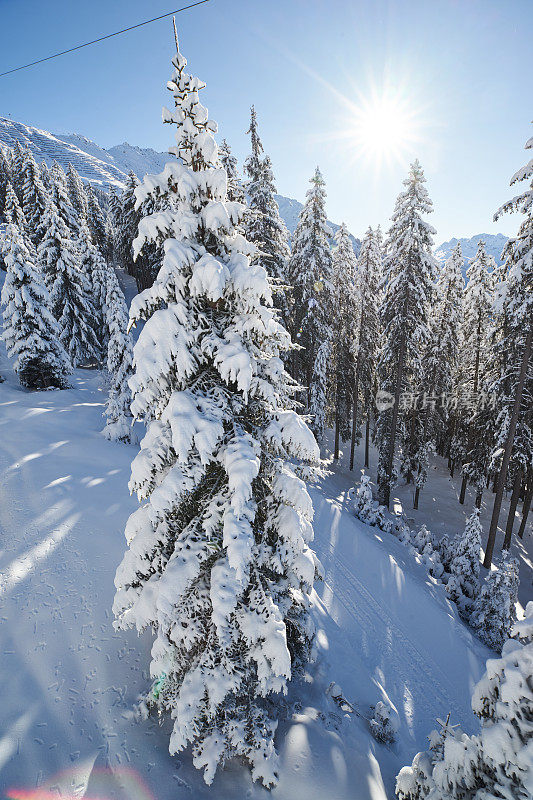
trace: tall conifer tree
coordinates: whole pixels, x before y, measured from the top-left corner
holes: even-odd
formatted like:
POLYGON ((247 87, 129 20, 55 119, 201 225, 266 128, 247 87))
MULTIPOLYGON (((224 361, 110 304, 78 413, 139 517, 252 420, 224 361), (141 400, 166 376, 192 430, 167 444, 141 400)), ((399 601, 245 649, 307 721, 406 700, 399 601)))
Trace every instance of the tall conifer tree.
MULTIPOLYGON (((245 160, 244 169, 248 177, 245 186, 248 197, 249 210, 244 219, 244 229, 247 239, 257 247, 260 252, 258 262, 268 271, 269 275, 281 285, 287 285, 287 264, 290 253, 288 243, 289 235, 286 227, 279 213, 279 208, 275 198, 276 189, 274 183, 271 160, 268 155, 264 155, 263 146, 258 132, 256 112, 252 105, 250 126, 247 132, 251 138, 251 155, 245 160)), ((289 302, 284 289, 275 294, 275 304, 279 308, 284 324, 288 322, 288 306, 289 302)), ((235 191, 235 177, 231 175, 230 189, 233 195, 235 191)))
POLYGON ((386 283, 381 315, 383 342, 379 368, 380 389, 391 393, 394 401, 392 406, 381 412, 378 420, 379 452, 378 480, 381 500, 388 507, 394 474, 395 451, 398 437, 402 445, 401 456, 405 468, 409 473, 423 466, 425 439, 421 434, 423 423, 418 408, 408 401, 411 396, 417 397, 423 386, 423 374, 424 356, 429 342, 428 311, 432 296, 435 265, 432 249, 434 229, 421 217, 434 209, 424 184, 425 179, 419 162, 415 160, 404 183, 405 189, 398 197, 386 243, 385 270, 386 283), (402 410, 399 405, 402 397, 405 401, 402 410))
POLYGON ((141 220, 135 253, 154 240, 164 248, 164 259, 155 284, 135 298, 130 318, 146 320, 134 349, 135 373, 131 379, 133 415, 147 424, 147 433, 133 465, 130 486, 144 504, 127 522, 128 550, 116 576, 117 593, 114 606, 119 628, 151 628, 156 635, 150 668, 154 683, 146 701, 174 719, 169 751, 176 753, 191 745, 194 763, 210 784, 218 765, 235 756, 250 764, 253 778, 272 786, 277 780, 277 761, 273 743, 277 711, 273 702, 309 658, 312 629, 307 609, 317 561, 310 549, 312 505, 304 484, 296 475, 302 465, 318 459, 316 442, 289 399, 296 386, 284 370, 280 356, 290 345, 289 337, 270 308, 271 288, 266 268, 250 260, 256 249, 235 230, 242 217, 242 206, 227 200, 227 177, 217 158, 216 127, 198 97, 205 84, 186 71, 186 60, 178 50, 169 87, 174 96, 175 111, 164 110, 164 121, 176 125, 176 147, 171 151, 182 160, 169 162, 160 176, 148 176, 136 192, 139 205, 155 194, 162 209, 141 220))

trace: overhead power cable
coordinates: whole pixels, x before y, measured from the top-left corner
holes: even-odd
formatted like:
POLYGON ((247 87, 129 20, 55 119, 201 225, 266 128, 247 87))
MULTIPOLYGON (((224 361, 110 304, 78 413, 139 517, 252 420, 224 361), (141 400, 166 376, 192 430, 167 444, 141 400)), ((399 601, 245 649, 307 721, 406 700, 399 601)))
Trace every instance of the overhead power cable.
POLYGON ((130 31, 136 29, 154 22, 208 2, 211 0, 200 0, 189 5, 128 27, 85 43, 81 44, 60 52, 21 66, 0 73, 0 78, 16 72, 39 64, 70 53, 130 31))

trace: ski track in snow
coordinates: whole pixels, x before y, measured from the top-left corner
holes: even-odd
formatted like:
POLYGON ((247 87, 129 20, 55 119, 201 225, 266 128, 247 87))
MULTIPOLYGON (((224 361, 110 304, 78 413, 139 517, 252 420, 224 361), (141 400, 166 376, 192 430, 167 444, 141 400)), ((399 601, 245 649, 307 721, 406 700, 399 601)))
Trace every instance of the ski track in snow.
POLYGON ((111 800, 239 799, 312 800, 382 800, 393 797, 394 775, 425 743, 436 716, 448 713, 468 730, 475 725, 469 707, 472 684, 480 677, 488 651, 467 632, 446 600, 398 542, 357 522, 340 496, 334 475, 312 490, 316 511, 316 548, 325 568, 325 581, 318 585, 314 614, 317 620, 319 658, 311 683, 294 687, 289 700, 298 703, 291 719, 280 724, 278 743, 282 759, 281 783, 271 794, 252 784, 248 772, 234 763, 218 774, 211 789, 205 786, 186 752, 177 758, 168 756, 169 723, 135 722, 131 712, 140 691, 147 687, 151 636, 113 630, 111 609, 114 573, 125 549, 124 526, 137 501, 128 495, 127 482, 135 447, 107 442, 101 437, 103 401, 97 373, 75 372, 72 390, 31 394, 20 389, 1 352, 0 371, 7 381, 0 385, 0 684, 3 701, 0 716, 0 794, 9 797, 9 789, 45 789, 60 797, 111 800), (362 718, 343 714, 323 691, 332 680, 339 682, 347 698, 365 718, 376 701, 387 695, 398 710, 401 725, 398 743, 387 749, 373 741, 362 718))

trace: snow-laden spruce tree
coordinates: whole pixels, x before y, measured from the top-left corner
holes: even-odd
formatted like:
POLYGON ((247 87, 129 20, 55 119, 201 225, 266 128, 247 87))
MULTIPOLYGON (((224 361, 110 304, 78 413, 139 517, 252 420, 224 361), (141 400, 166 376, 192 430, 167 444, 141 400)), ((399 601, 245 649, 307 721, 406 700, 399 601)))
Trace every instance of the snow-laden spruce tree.
POLYGON ((79 235, 80 220, 78 214, 71 201, 69 194, 67 177, 62 167, 58 162, 54 162, 49 173, 52 186, 51 191, 51 197, 60 218, 66 226, 72 239, 77 239, 79 235))
POLYGON ((26 152, 26 148, 22 146, 19 140, 17 139, 11 151, 11 185, 22 208, 23 200, 23 169, 26 152))
POLYGON ((135 275, 135 265, 133 261, 133 254, 132 243, 136 236, 140 219, 140 212, 135 209, 135 190, 139 183, 136 175, 131 170, 127 178, 124 189, 119 198, 119 206, 116 213, 115 230, 116 228, 115 245, 117 261, 126 272, 131 275, 135 275))
POLYGON ((310 426, 318 442, 322 445, 329 420, 330 402, 330 391, 333 387, 334 381, 332 365, 333 342, 332 329, 328 327, 325 333, 325 337, 318 348, 314 364, 310 389, 309 410, 311 417, 310 426))
POLYGON ((425 369, 427 378, 427 390, 437 401, 428 403, 425 410, 430 437, 436 449, 441 455, 448 454, 451 435, 456 424, 458 415, 453 408, 452 395, 459 357, 460 336, 462 328, 462 299, 464 287, 464 280, 462 275, 463 257, 460 241, 439 270, 436 287, 436 305, 430 325, 430 343, 426 359, 425 369))
POLYGON ((85 193, 87 205, 87 221, 93 244, 97 247, 101 254, 106 252, 107 243, 106 238, 106 224, 105 215, 99 203, 92 186, 88 185, 85 189, 85 193))
POLYGON ((10 162, 7 151, 0 147, 0 220, 5 219, 4 211, 8 184, 12 183, 10 162))
POLYGON ((175 155, 182 160, 169 162, 159 176, 148 175, 135 193, 140 207, 154 192, 167 207, 141 221, 134 251, 138 253, 149 240, 163 245, 164 261, 154 285, 132 301, 131 321, 146 320, 134 349, 134 374, 130 380, 133 416, 144 421, 148 430, 133 464, 130 487, 143 503, 127 523, 128 549, 115 577, 117 592, 114 605, 118 628, 151 628, 156 635, 150 668, 154 683, 145 701, 174 720, 169 750, 174 754, 192 744, 193 761, 210 784, 218 765, 237 755, 251 766, 253 778, 269 786, 276 782, 277 760, 273 742, 279 696, 286 692, 288 680, 309 660, 313 626, 308 616, 309 596, 318 564, 310 548, 312 505, 301 475, 318 459, 317 443, 290 400, 296 385, 285 371, 279 355, 290 346, 290 339, 271 308, 271 286, 265 268, 251 261, 256 249, 236 230, 246 208, 227 199, 226 173, 219 165, 214 124, 198 97, 204 83, 186 72, 186 59, 178 51, 169 88, 174 94, 175 111, 164 110, 164 121, 177 125, 175 155))
POLYGON ((288 267, 289 283, 292 287, 292 297, 290 330, 294 341, 304 349, 292 353, 292 376, 307 389, 306 405, 310 409, 314 368, 324 362, 317 358, 319 347, 330 339, 330 301, 331 255, 328 238, 331 232, 327 225, 325 206, 325 183, 318 167, 310 181, 311 187, 306 194, 306 201, 300 213, 298 223, 293 238, 293 245, 288 267))
MULTIPOLYGON (((17 196, 11 183, 9 181, 6 188, 6 195, 4 211, 5 218, 7 223, 12 223, 21 231, 26 231, 27 229, 26 221, 22 207, 19 202, 17 196)), ((7 235, 4 239, 5 244, 9 247, 9 241, 7 235)))
MULTIPOLYGON (((66 377, 71 371, 67 355, 60 343, 58 325, 48 310, 49 296, 35 262, 35 251, 23 227, 19 228, 15 221, 10 221, 7 230, 7 239, 9 243, 5 258, 7 272, 1 294, 1 302, 3 310, 3 335, 8 356, 13 362, 13 367, 22 385, 30 389, 64 388, 68 385, 66 377)), ((16 202, 14 192, 9 184, 7 194, 13 194, 12 202, 16 202)))
POLYGON ((69 355, 70 362, 75 366, 92 359, 98 360, 100 356, 100 346, 97 334, 99 322, 92 298, 90 278, 86 270, 87 264, 81 262, 76 242, 72 240, 69 230, 60 215, 54 202, 49 200, 42 221, 42 238, 38 248, 38 260, 40 269, 50 294, 50 308, 59 324, 61 343, 69 355))
POLYGON ((237 165, 237 158, 232 154, 231 149, 226 139, 223 139, 219 148, 219 159, 221 164, 226 171, 227 177, 227 200, 245 203, 245 193, 241 183, 237 165))
POLYGON ((412 403, 404 403, 399 421, 401 393, 417 397, 424 389, 424 359, 429 341, 428 315, 433 292, 433 281, 436 264, 432 251, 434 229, 421 217, 434 209, 424 184, 425 178, 419 162, 415 160, 404 183, 405 190, 398 196, 385 248, 386 254, 384 268, 386 283, 380 317, 383 331, 379 368, 379 389, 391 393, 395 404, 380 413, 378 420, 378 437, 379 452, 378 483, 381 501, 388 507, 393 480, 396 443, 400 437, 402 465, 407 478, 422 469, 427 452, 428 434, 423 425, 424 417, 412 403))
POLYGON ((460 388, 462 396, 468 400, 471 410, 467 412, 467 441, 466 462, 463 466, 463 477, 459 501, 464 504, 467 483, 473 483, 479 499, 482 492, 485 481, 491 442, 479 413, 482 409, 480 402, 480 393, 491 356, 489 346, 489 327, 492 315, 494 288, 493 273, 495 266, 494 258, 487 253, 484 241, 479 240, 477 251, 466 272, 467 280, 463 302, 463 332, 461 354, 465 379, 460 388))
POLYGON ((348 229, 343 222, 335 234, 336 247, 333 252, 331 273, 332 295, 332 317, 331 322, 334 332, 331 344, 332 363, 329 374, 331 379, 331 400, 334 412, 335 437, 334 450, 334 458, 339 459, 340 438, 345 441, 350 437, 350 421, 353 396, 354 373, 353 340, 358 321, 359 305, 356 293, 356 279, 357 261, 348 229))
POLYGON ((133 344, 128 329, 128 311, 125 299, 113 270, 108 277, 105 310, 105 326, 108 332, 107 357, 106 367, 108 375, 109 393, 104 412, 106 424, 102 434, 110 440, 136 443, 137 439, 132 427, 133 419, 130 407, 132 398, 128 382, 133 370, 133 344))
MULTIPOLYGON (((244 163, 244 170, 248 178, 245 183, 249 209, 244 218, 244 232, 248 241, 254 244, 260 252, 258 263, 266 269, 270 277, 282 285, 287 285, 287 265, 290 254, 288 242, 289 233, 279 213, 279 208, 275 198, 276 190, 270 157, 263 154, 263 146, 258 133, 256 112, 252 105, 250 126, 247 132, 251 138, 251 153, 244 163)), ((288 325, 289 303, 285 290, 281 289, 274 296, 275 305, 279 309, 284 324, 288 325)), ((234 191, 235 180, 232 175, 231 187, 234 191)))
POLYGON ((69 199, 77 214, 81 222, 83 220, 87 221, 88 213, 88 206, 86 192, 82 180, 73 165, 69 163, 67 171, 67 184, 69 199))
POLYGON ((40 240, 41 229, 40 224, 46 208, 48 194, 41 179, 40 170, 31 151, 28 147, 24 155, 22 182, 23 186, 22 190, 23 198, 22 206, 26 223, 27 232, 33 245, 37 246, 40 240))
POLYGON ((113 269, 107 263, 104 257, 96 245, 92 242, 87 222, 82 218, 80 226, 80 234, 76 244, 82 269, 86 274, 89 280, 90 288, 93 302, 98 313, 104 313, 108 288, 108 284, 110 277, 113 273, 113 269))
POLYGON ((355 273, 355 300, 357 307, 357 324, 353 333, 352 350, 355 364, 352 403, 350 469, 353 469, 358 426, 361 417, 360 408, 362 408, 366 422, 365 453, 365 467, 369 467, 370 422, 376 387, 376 372, 380 343, 380 317, 382 260, 381 243, 381 233, 369 227, 362 242, 355 273))
POLYGON ((463 533, 455 537, 453 544, 454 555, 449 568, 450 576, 446 588, 447 592, 459 607, 462 613, 472 610, 472 603, 478 591, 479 582, 482 527, 479 518, 479 508, 475 508, 468 519, 463 533))
POLYGON ((115 187, 111 187, 109 194, 108 204, 106 216, 106 252, 103 254, 108 264, 115 265, 118 261, 116 243, 116 235, 117 231, 116 226, 117 221, 120 211, 120 201, 117 193, 115 187))
POLYGON ((474 689, 472 700, 473 711, 481 721, 480 733, 470 736, 465 734, 456 726, 441 722, 442 730, 429 735, 430 751, 416 755, 411 766, 402 768, 397 778, 396 793, 399 800, 488 800, 499 798, 507 800, 529 800, 533 795, 533 643, 533 603, 528 603, 525 619, 514 624, 512 633, 516 638, 505 642, 501 658, 486 661, 486 672, 474 689))
MULTIPOLYGON (((526 182, 525 190, 503 205, 495 215, 495 219, 508 212, 520 212, 523 216, 517 236, 509 241, 504 252, 506 279, 497 315, 506 319, 505 328, 500 331, 495 360, 501 364, 500 374, 492 381, 491 391, 498 398, 495 443, 502 451, 493 510, 485 555, 484 566, 489 567, 492 559, 503 495, 505 489, 509 467, 526 471, 527 486, 524 499, 523 518, 520 531, 524 531, 533 492, 533 377, 531 369, 531 356, 533 337, 533 158, 526 165, 517 171, 511 180, 511 184, 526 182)), ((512 532, 512 517, 510 517, 510 528, 508 522, 504 544, 510 544, 512 532)), ((533 137, 526 142, 525 149, 533 149, 533 137)))
MULTIPOLYGON (((9 180, 6 185, 6 191, 4 209, 4 216, 6 223, 12 222, 19 230, 23 231, 27 230, 24 214, 12 184, 9 180)), ((5 258, 9 249, 9 240, 6 234, 0 238, 0 263, 5 271, 6 268, 5 263, 5 258)))
POLYGON ((48 166, 44 160, 39 163, 40 173, 42 182, 47 192, 50 194, 52 190, 52 182, 48 166))
POLYGON ((360 482, 356 490, 353 508, 355 516, 369 524, 373 524, 375 517, 375 512, 377 505, 373 497, 371 480, 369 475, 362 473, 360 482))
POLYGON ((519 576, 517 559, 510 556, 509 551, 504 550, 498 566, 487 573, 480 592, 475 601, 470 619, 470 623, 478 632, 487 645, 499 652, 504 642, 510 635, 511 628, 516 620, 516 606, 518 599, 519 576))

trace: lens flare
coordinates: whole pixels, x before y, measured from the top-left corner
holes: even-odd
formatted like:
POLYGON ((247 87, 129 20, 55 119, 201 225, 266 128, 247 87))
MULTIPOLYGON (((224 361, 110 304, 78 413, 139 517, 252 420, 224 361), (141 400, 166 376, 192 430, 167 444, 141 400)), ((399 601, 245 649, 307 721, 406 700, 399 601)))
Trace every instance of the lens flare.
POLYGON ((354 119, 350 134, 353 146, 360 157, 370 160, 379 166, 384 162, 392 163, 405 161, 412 154, 415 144, 420 140, 419 135, 417 114, 400 94, 392 91, 385 91, 380 95, 375 95, 366 100, 361 100, 354 110, 354 119))
POLYGON ((155 797, 140 774, 132 768, 118 767, 113 769, 103 767, 90 770, 90 781, 84 769, 78 769, 74 768, 66 770, 45 781, 41 787, 27 789, 14 787, 7 790, 5 797, 9 800, 57 800, 58 796, 66 800, 131 800, 155 800, 155 797))

